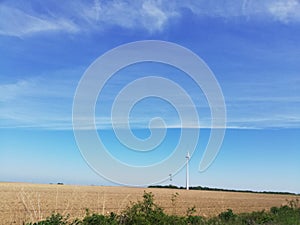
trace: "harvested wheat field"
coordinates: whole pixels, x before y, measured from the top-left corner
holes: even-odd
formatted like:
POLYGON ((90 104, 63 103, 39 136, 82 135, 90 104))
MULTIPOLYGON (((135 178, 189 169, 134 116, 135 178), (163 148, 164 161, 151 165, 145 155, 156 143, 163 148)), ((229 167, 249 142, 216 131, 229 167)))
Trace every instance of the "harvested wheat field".
POLYGON ((24 222, 36 221, 45 218, 54 212, 58 212, 62 214, 69 214, 71 218, 80 218, 84 216, 87 208, 91 212, 95 212, 105 214, 111 212, 121 213, 130 203, 141 199, 145 190, 154 194, 155 202, 164 208, 167 213, 180 215, 184 215, 188 208, 195 206, 198 215, 207 217, 215 215, 231 207, 235 213, 246 212, 268 209, 273 206, 279 206, 287 203, 287 200, 291 200, 297 198, 297 196, 288 195, 262 194, 206 191, 192 190, 188 191, 184 190, 119 187, 89 186, 56 185, 44 184, 11 183, 0 183, 0 223, 5 225, 12 224, 21 224, 24 222), (176 192, 180 194, 174 199, 176 192), (171 200, 173 195, 173 201, 171 200))

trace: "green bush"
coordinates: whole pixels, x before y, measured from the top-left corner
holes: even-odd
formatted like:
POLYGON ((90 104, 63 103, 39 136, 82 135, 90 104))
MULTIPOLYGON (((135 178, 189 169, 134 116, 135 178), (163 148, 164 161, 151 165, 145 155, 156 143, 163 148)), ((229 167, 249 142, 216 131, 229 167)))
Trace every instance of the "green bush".
POLYGON ((115 214, 112 213, 110 216, 106 216, 98 214, 94 214, 85 216, 81 223, 76 223, 79 225, 112 225, 116 225, 118 224, 116 219, 115 214))
POLYGON ((221 221, 225 221, 226 222, 230 221, 234 221, 236 217, 237 216, 233 213, 232 209, 227 209, 227 211, 225 212, 220 213, 218 217, 219 217, 221 221))
POLYGON ((53 214, 49 217, 46 218, 46 220, 34 223, 29 223, 26 225, 66 225, 68 224, 67 219, 68 221, 68 216, 65 216, 65 217, 57 213, 58 214, 53 214))
POLYGON ((156 204, 154 202, 154 197, 152 193, 150 192, 151 193, 144 192, 143 199, 143 201, 139 201, 126 209, 123 213, 121 217, 121 220, 122 224, 142 225, 155 224, 159 224, 161 220, 162 222, 163 220, 166 215, 163 211, 163 209, 156 204))

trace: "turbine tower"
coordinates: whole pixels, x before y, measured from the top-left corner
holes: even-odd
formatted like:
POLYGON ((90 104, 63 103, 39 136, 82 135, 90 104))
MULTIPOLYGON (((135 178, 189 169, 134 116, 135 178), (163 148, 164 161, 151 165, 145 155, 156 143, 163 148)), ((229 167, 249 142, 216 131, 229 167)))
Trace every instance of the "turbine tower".
POLYGON ((186 159, 186 190, 189 190, 189 164, 190 156, 189 152, 187 152, 186 159))

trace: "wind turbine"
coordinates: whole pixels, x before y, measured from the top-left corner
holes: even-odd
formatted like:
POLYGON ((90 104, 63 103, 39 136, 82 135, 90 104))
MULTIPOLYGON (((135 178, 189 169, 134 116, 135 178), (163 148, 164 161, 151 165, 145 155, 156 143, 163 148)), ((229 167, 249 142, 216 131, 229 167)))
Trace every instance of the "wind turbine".
POLYGON ((189 190, 189 164, 190 156, 189 152, 187 152, 186 159, 186 190, 189 190))

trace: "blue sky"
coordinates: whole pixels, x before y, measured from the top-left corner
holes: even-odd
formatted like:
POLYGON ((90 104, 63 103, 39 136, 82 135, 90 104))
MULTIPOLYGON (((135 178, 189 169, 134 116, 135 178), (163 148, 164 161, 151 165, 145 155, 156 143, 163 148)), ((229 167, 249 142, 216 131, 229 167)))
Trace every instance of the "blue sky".
MULTIPOLYGON (((243 189, 287 191, 300 192, 299 172, 300 168, 300 138, 300 46, 299 42, 300 30, 300 2, 295 0, 279 1, 184 1, 147 1, 68 1, 61 3, 54 1, 1 1, 0 8, 0 180, 8 181, 55 182, 90 184, 111 184, 91 171, 81 156, 72 131, 72 106, 75 90, 84 72, 93 61, 110 49, 129 42, 149 39, 169 41, 179 44, 193 51, 203 59, 213 72, 223 91, 227 109, 227 132, 219 155, 209 169, 202 173, 198 173, 198 164, 204 149, 209 130, 203 129, 199 145, 191 161, 191 185, 197 185, 243 189)), ((146 64, 126 68, 112 78, 103 91, 102 101, 97 104, 96 114, 98 128, 105 130, 108 134, 103 133, 104 139, 110 149, 122 148, 113 141, 107 141, 114 136, 110 131, 109 109, 114 97, 123 85, 140 76, 156 74, 172 79, 186 89, 196 103, 202 129, 210 126, 210 112, 202 92, 183 74, 173 68, 156 64, 146 64)), ((142 102, 132 112, 132 120, 133 128, 144 128, 148 120, 154 116, 164 116, 169 128, 178 127, 178 119, 174 110, 166 102, 151 98, 149 102, 142 102)), ((174 178, 174 184, 184 185, 184 172, 182 169, 174 178)), ((114 153, 125 161, 130 159, 127 154, 114 153)), ((135 130, 135 135, 145 137, 144 131, 135 130)), ((154 159, 161 157, 160 152, 154 159)), ((139 156, 135 159, 140 162, 139 156)))

